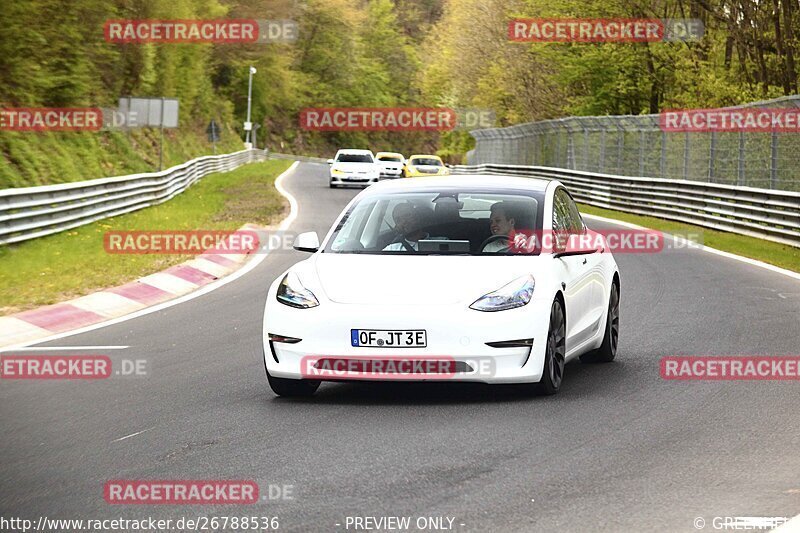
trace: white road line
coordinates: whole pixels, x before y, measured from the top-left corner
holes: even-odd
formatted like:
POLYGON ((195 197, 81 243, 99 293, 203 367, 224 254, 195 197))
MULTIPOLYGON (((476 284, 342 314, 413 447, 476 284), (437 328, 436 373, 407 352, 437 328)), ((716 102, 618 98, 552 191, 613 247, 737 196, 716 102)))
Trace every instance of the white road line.
POLYGON ((115 345, 110 345, 108 346, 73 346, 51 347, 30 347, 8 348, 4 348, 0 349, 0 352, 15 351, 62 351, 94 351, 121 350, 129 348, 129 346, 115 345))
MULTIPOLYGON (((206 294, 238 279, 256 268, 269 254, 257 254, 241 268, 232 274, 205 286, 198 290, 178 298, 119 317, 103 322, 66 332, 4 348, 3 351, 17 350, 21 347, 30 346, 84 333, 130 320, 186 302, 206 294)), ((282 183, 286 176, 296 169, 299 163, 296 161, 275 180, 276 189, 290 202, 290 212, 280 225, 279 230, 285 230, 297 218, 299 209, 296 199, 287 191, 283 188, 282 183)))
POLYGON ((155 428, 155 426, 123 437, 113 440, 112 443, 117 442, 119 442, 128 439, 146 432, 151 430, 155 428))
MULTIPOLYGON (((698 250, 735 260, 787 276, 796 280, 800 280, 800 273, 778 267, 764 262, 727 252, 703 245, 699 245, 692 248, 698 250)), ((610 223, 633 229, 651 229, 639 225, 610 218, 582 213, 583 218, 610 223)), ((681 239, 681 237, 672 236, 676 239, 681 239)), ((702 232, 702 227, 698 229, 702 232)), ((668 233, 664 232, 665 236, 668 233)))

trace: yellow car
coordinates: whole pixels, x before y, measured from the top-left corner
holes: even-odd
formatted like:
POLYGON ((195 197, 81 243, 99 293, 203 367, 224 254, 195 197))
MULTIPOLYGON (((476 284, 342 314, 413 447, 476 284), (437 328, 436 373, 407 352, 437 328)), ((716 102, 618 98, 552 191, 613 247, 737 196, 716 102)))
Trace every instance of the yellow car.
POLYGON ((409 157, 404 168, 404 178, 414 177, 440 175, 450 175, 450 170, 444 164, 441 158, 435 155, 421 155, 417 154, 409 157))

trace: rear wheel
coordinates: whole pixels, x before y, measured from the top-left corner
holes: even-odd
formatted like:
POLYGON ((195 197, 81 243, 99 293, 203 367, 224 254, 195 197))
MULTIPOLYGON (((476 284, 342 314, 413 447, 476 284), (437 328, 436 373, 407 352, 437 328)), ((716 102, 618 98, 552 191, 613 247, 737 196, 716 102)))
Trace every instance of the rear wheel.
POLYGON ((615 281, 612 285, 609 301, 607 320, 604 337, 601 346, 596 350, 580 356, 581 361, 585 363, 595 363, 612 362, 615 357, 618 345, 619 331, 619 308, 620 298, 618 285, 615 281))
POLYGON ((565 366, 565 315, 563 307, 559 300, 555 300, 551 307, 550 322, 547 340, 543 374, 540 382, 534 385, 534 393, 541 395, 552 395, 559 391, 563 378, 565 366))
POLYGON ((316 391, 320 385, 319 381, 287 379, 274 377, 267 371, 266 372, 269 384, 274 393, 280 396, 293 397, 305 397, 312 396, 316 391))

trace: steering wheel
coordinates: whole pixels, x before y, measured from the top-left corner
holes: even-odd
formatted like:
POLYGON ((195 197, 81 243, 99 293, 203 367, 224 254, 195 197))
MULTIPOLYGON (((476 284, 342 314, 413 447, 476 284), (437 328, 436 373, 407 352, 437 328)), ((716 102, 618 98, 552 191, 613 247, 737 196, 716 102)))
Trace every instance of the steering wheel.
POLYGON ((479 248, 480 252, 483 252, 485 247, 490 243, 499 241, 503 240, 504 241, 509 242, 509 236, 500 234, 502 235, 493 235, 485 239, 481 244, 479 248))
POLYGON ((389 245, 393 244, 402 243, 403 248, 407 251, 413 252, 414 250, 408 243, 405 238, 404 234, 398 232, 397 236, 389 243, 389 245))

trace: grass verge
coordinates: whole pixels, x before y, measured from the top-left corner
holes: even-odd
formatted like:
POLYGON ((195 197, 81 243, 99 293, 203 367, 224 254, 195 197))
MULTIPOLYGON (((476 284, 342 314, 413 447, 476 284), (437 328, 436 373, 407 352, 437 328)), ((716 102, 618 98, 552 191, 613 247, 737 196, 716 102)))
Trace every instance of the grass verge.
POLYGON ((668 233, 684 234, 701 232, 704 245, 724 251, 754 259, 796 272, 800 272, 800 248, 746 236, 703 228, 698 226, 651 217, 632 214, 600 208, 580 203, 580 208, 583 213, 601 216, 635 224, 668 233))
POLYGON ((69 299, 121 284, 191 259, 189 255, 147 255, 107 254, 103 246, 103 234, 112 230, 182 230, 203 229, 234 230, 249 222, 264 225, 278 222, 287 207, 274 186, 274 179, 291 165, 291 161, 271 160, 247 165, 227 173, 218 173, 207 176, 182 194, 163 204, 120 216, 103 220, 69 231, 0 248, 0 316, 69 299))

